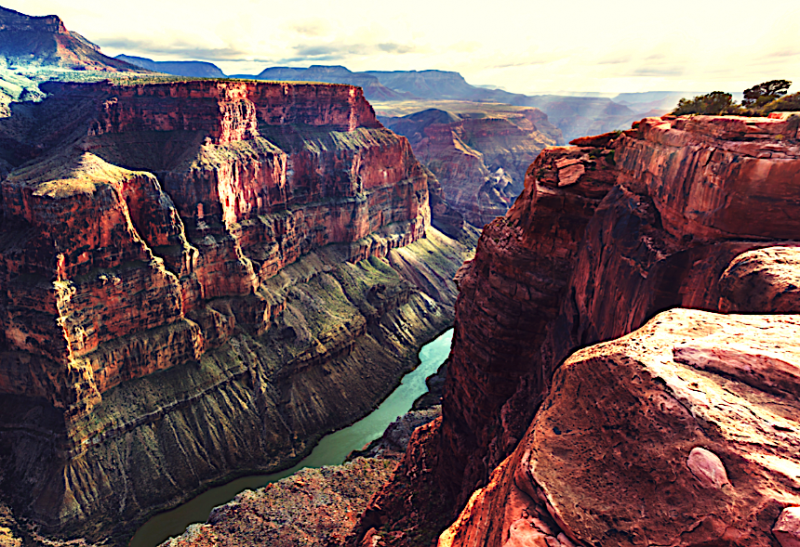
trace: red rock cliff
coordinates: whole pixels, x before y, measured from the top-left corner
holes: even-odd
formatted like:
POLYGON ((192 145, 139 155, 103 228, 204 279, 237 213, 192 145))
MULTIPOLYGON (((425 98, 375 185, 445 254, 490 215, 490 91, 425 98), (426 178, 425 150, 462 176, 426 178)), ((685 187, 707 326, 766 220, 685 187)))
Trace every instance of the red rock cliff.
MULTIPOLYGON (((412 454, 423 454, 428 466, 426 484, 448 491, 456 506, 462 506, 524 437, 530 448, 530 422, 548 392, 553 373, 575 349, 631 333, 660 311, 678 306, 710 310, 773 311, 780 301, 774 288, 760 298, 744 298, 742 287, 768 283, 774 276, 750 260, 734 259, 742 253, 800 239, 800 226, 793 220, 800 197, 800 147, 797 117, 755 118, 698 118, 647 118, 627 132, 575 140, 572 147, 546 149, 529 168, 525 190, 508 213, 485 227, 475 258, 462 268, 454 343, 444 397, 442 422, 420 439, 393 486, 389 485, 365 520, 365 530, 395 509, 412 471, 425 467, 412 454), (754 302, 766 303, 767 309, 754 308, 754 302)), ((499 516, 491 516, 484 511, 471 514, 469 524, 443 544, 503 545, 511 539, 499 516)), ((587 543, 618 544, 591 534, 579 538, 587 543)), ((504 485, 498 496, 508 495, 508 483, 498 479, 504 485)))
POLYGON ((363 417, 414 363, 416 348, 451 323, 455 291, 452 278, 468 249, 431 229, 426 170, 415 160, 407 140, 381 127, 359 89, 348 86, 197 81, 165 84, 47 84, 48 99, 3 121, 0 134, 13 143, 10 174, 0 183, 0 326, 0 465, 3 497, 15 511, 51 532, 126 540, 133 524, 152 512, 175 504, 212 482, 244 469, 272 470, 298 460, 322 434, 363 417))
POLYGON ((8 247, 4 252, 3 285, 9 287, 1 314, 8 348, 44 357, 63 366, 62 373, 8 378, 6 392, 49 397, 57 406, 89 404, 114 385, 188 359, 197 359, 204 349, 224 342, 231 328, 215 324, 205 304, 209 299, 251 295, 246 305, 235 306, 233 319, 263 332, 281 302, 270 302, 258 293, 259 284, 310 251, 332 243, 351 244, 351 259, 386 255, 389 249, 420 239, 429 223, 426 177, 406 142, 381 128, 359 90, 350 87, 197 82, 191 84, 66 86, 61 92, 74 101, 89 101, 98 111, 78 143, 12 173, 3 184, 3 216, 8 247), (122 348, 110 353, 103 343, 132 344, 136 334, 169 327, 171 334, 162 341, 169 346, 118 362, 122 348), (325 128, 323 139, 311 141, 296 126, 325 128))

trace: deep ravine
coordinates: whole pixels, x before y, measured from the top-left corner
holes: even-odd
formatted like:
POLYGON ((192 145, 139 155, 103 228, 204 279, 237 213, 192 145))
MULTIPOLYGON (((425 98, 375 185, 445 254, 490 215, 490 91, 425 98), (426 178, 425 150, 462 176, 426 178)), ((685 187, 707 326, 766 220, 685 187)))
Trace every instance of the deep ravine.
POLYGON ((137 531, 130 543, 130 547, 154 547, 171 536, 182 534, 189 524, 205 521, 215 506, 229 502, 243 490, 260 488, 269 483, 273 483, 290 476, 305 468, 316 468, 341 465, 352 451, 360 449, 381 436, 388 425, 411 409, 413 402, 427 391, 426 378, 435 373, 444 362, 449 354, 453 331, 449 329, 421 348, 419 354, 420 365, 404 376, 395 390, 371 413, 354 424, 323 437, 310 454, 295 466, 277 473, 245 476, 207 491, 174 509, 151 518, 137 531))

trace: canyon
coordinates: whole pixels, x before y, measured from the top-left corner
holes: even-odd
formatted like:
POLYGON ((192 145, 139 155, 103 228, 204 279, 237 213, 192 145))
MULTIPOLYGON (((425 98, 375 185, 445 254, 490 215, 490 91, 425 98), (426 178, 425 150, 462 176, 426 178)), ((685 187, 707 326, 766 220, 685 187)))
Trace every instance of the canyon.
MULTIPOLYGON (((776 112, 768 118, 651 116, 613 133, 634 111, 610 100, 572 97, 529 97, 469 86, 457 73, 422 71, 352 73, 342 67, 312 67, 321 79, 355 78, 357 85, 185 80, 152 75, 106 56, 55 17, 35 18, 1 9, 0 201, 0 545, 125 544, 139 521, 236 475, 290 468, 325 434, 365 416, 416 363, 416 349, 456 321, 443 384, 442 409, 405 417, 359 457, 342 466, 305 471, 220 507, 171 545, 296 544, 367 546, 603 547, 636 545, 793 547, 800 544, 799 356, 800 250, 800 115, 776 112), (20 70, 16 48, 48 43, 35 57, 61 83, 20 70), (364 92, 383 99, 377 117, 364 92), (473 257, 474 230, 468 225, 485 226, 473 257)), ((305 69, 276 68, 262 72, 262 78, 305 79, 305 69)))
POLYGON ((798 115, 783 113, 766 118, 718 117, 646 118, 629 130, 573 140, 573 146, 547 148, 528 169, 524 191, 506 215, 484 227, 475 257, 460 269, 454 340, 444 391, 442 418, 418 429, 393 479, 374 497, 351 538, 349 545, 562 545, 793 545, 796 540, 797 470, 797 316, 797 215, 800 148, 798 115))
MULTIPOLYGON (((680 98, 675 96, 673 104, 656 101, 638 101, 638 94, 621 94, 619 100, 602 97, 547 94, 541 95, 528 95, 472 85, 458 72, 439 70, 413 70, 353 72, 342 66, 311 65, 307 68, 283 67, 270 67, 256 75, 236 74, 236 78, 253 78, 271 80, 308 82, 343 83, 362 87, 367 98, 372 102, 419 103, 414 111, 418 112, 430 107, 424 105, 433 101, 454 101, 472 104, 474 109, 484 105, 498 105, 537 108, 547 114, 552 124, 561 130, 566 140, 629 126, 632 122, 652 113, 666 113, 680 98)), ((642 93, 645 97, 650 98, 650 94, 642 93)))
MULTIPOLYGON (((469 103, 450 102, 443 104, 434 103, 432 108, 399 117, 380 116, 381 120, 387 128, 408 138, 416 156, 438 179, 448 206, 460 213, 466 221, 477 227, 482 227, 505 213, 522 190, 526 169, 545 147, 560 144, 562 132, 550 123, 546 115, 538 109, 469 103)), ((389 104, 379 103, 378 109, 393 108, 389 104)))
POLYGON ((211 483, 242 473, 287 467, 307 453, 319 437, 366 414, 415 363, 417 347, 451 325, 456 292, 452 277, 471 249, 469 232, 460 231, 463 243, 443 235, 430 224, 441 191, 414 157, 407 140, 384 129, 360 89, 351 86, 200 81, 155 83, 122 79, 91 84, 50 83, 39 86, 48 97, 38 103, 11 103, 11 115, 0 123, 4 143, 0 256, 0 322, 2 326, 0 384, 0 478, 5 506, 27 525, 13 528, 29 542, 53 536, 123 544, 141 519, 191 496, 211 483))

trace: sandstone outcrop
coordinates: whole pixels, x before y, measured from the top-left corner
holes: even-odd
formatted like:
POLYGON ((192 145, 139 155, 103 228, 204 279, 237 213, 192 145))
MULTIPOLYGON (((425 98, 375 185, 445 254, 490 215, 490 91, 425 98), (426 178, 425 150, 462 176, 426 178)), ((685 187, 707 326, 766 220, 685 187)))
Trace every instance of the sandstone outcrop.
MULTIPOLYGON (((512 476, 513 461, 507 459, 516 446, 532 446, 530 423, 546 396, 558 397, 550 385, 553 373, 576 349, 629 334, 663 310, 681 307, 718 311, 775 312, 798 311, 793 307, 792 258, 800 232, 794 218, 800 198, 800 144, 797 133, 799 118, 784 114, 769 119, 728 117, 647 118, 628 131, 575 140, 572 147, 546 149, 528 170, 525 189, 508 213, 485 227, 475 257, 458 274, 460 289, 453 347, 443 401, 443 416, 407 451, 405 464, 370 507, 352 544, 378 522, 392 531, 392 516, 414 489, 413 469, 426 468, 421 492, 440 492, 435 505, 464 508, 476 488, 486 486, 493 469, 505 461, 486 490, 501 488, 497 501, 509 493, 509 481, 494 478, 512 476)), ((460 518, 473 524, 457 526, 461 538, 485 537, 491 527, 497 546, 511 540, 506 527, 501 536, 501 518, 476 507, 474 498, 460 518)), ((745 513, 730 521, 731 535, 738 529, 744 537, 763 537, 767 515, 774 520, 789 501, 769 502, 766 495, 757 508, 771 507, 749 528, 738 524, 745 513)), ((791 372, 778 372, 781 388, 742 365, 737 377, 769 393, 786 391, 791 372)), ((725 465, 730 483, 736 485, 725 450, 743 454, 742 448, 699 444, 687 448, 685 459, 696 446, 714 452, 725 465)), ((579 538, 588 545, 637 544, 630 536, 594 536, 598 529, 579 538)), ((701 456, 692 460, 707 484, 724 484, 710 460, 701 456)), ((508 545, 523 544, 522 535, 558 531, 551 517, 544 528, 519 521, 519 537, 508 545)), ((723 541, 724 526, 707 520, 707 541, 723 541)), ((708 321, 710 331, 726 320, 709 315, 695 322, 708 321)), ((464 544, 479 545, 481 540, 463 539, 464 544)), ((635 488, 620 478, 620 488, 635 488)), ((565 544, 576 539, 567 533, 565 544)), ((562 473, 571 473, 566 462, 562 473)), ((455 541, 452 534, 441 541, 455 541)))
POLYGON ((720 279, 720 311, 731 313, 763 312, 782 313, 793 313, 800 309, 800 247, 770 247, 744 253, 731 262, 720 279))
POLYGON ((123 541, 132 523, 153 511, 179 502, 207 484, 237 471, 276 469, 300 458, 322 434, 363 416, 415 362, 416 348, 450 324, 456 289, 451 279, 468 249, 431 228, 427 176, 406 141, 383 128, 358 88, 339 85, 301 85, 200 81, 162 84, 47 84, 48 100, 15 110, 0 131, 13 144, 9 175, 1 182, 0 309, 2 364, 0 368, 0 454, 4 492, 16 513, 52 532, 123 541))
POLYGON ((399 118, 383 118, 388 128, 408 138, 417 158, 435 174, 441 185, 447 204, 463 214, 467 221, 479 227, 504 214, 522 190, 525 172, 528 166, 545 147, 557 144, 561 139, 561 132, 547 121, 547 115, 536 109, 509 108, 504 112, 494 110, 489 113, 481 112, 479 105, 474 105, 474 112, 468 111, 453 113, 437 109, 430 109, 399 118))
MULTIPOLYGON (((493 474, 487 486, 475 493, 457 522, 440 537, 439 546, 596 545, 777 545, 772 531, 784 509, 800 507, 797 471, 800 467, 797 386, 800 370, 797 340, 800 324, 798 315, 720 315, 696 310, 676 309, 658 315, 642 328, 615 341, 598 344, 574 353, 556 372, 550 392, 519 447, 493 474)), ((777 528, 790 534, 790 519, 785 516, 777 528)))

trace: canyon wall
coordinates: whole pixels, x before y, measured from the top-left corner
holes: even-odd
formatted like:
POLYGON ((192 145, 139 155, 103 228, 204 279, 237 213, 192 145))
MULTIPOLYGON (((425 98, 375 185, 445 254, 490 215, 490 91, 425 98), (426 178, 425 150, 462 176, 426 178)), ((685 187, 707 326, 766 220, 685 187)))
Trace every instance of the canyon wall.
POLYGON ((447 204, 461 214, 474 226, 481 227, 505 213, 522 190, 526 168, 546 146, 554 145, 561 141, 561 132, 549 122, 547 116, 538 109, 494 106, 488 108, 468 103, 459 105, 464 110, 452 112, 433 108, 398 118, 382 118, 390 129, 408 138, 418 159, 433 172, 441 185, 447 204))
POLYGON ((0 131, 13 144, 8 176, 1 182, 0 307, 2 365, 0 369, 0 458, 4 496, 16 514, 40 525, 46 533, 125 541, 134 523, 155 510, 173 505, 215 480, 248 470, 271 470, 299 459, 322 434, 360 418, 390 391, 402 373, 414 365, 417 347, 451 324, 455 292, 451 279, 469 249, 431 228, 427 175, 406 141, 383 128, 359 89, 341 85, 303 85, 197 81, 165 84, 47 84, 48 99, 37 105, 15 105, 0 131))
MULTIPOLYGON (((454 342, 443 401, 443 419, 419 432, 397 474, 367 511, 355 540, 374 529, 393 530, 393 518, 414 491, 443 513, 452 507, 467 508, 440 541, 440 545, 572 545, 638 545, 657 537, 675 545, 770 544, 772 527, 782 509, 799 503, 783 473, 797 465, 793 439, 752 438, 753 450, 764 457, 752 464, 741 462, 748 448, 736 437, 753 425, 744 412, 760 414, 761 405, 797 406, 794 390, 783 376, 794 377, 794 319, 730 319, 709 313, 681 312, 662 317, 626 341, 588 349, 567 359, 575 350, 630 333, 664 310, 680 307, 729 312, 796 312, 790 254, 800 236, 795 214, 800 204, 800 147, 797 116, 783 115, 772 118, 647 118, 628 131, 574 140, 574 146, 546 149, 528 169, 525 190, 508 213, 485 227, 475 257, 460 270, 454 342), (677 349, 708 335, 702 354, 675 349, 671 374, 686 377, 679 367, 713 372, 692 384, 718 410, 719 386, 734 382, 738 393, 753 385, 776 399, 748 392, 732 402, 741 417, 722 417, 684 402, 685 386, 663 376, 659 358, 668 343, 677 349), (686 473, 668 502, 678 509, 635 515, 633 508, 656 503, 636 490, 637 480, 659 485, 660 468, 677 470, 692 453, 688 468, 705 467, 694 484, 686 473), (732 370, 710 358, 738 339, 730 359, 763 361, 760 333, 773 333, 783 372, 732 370), (717 460, 738 490, 692 509, 694 499, 708 488, 724 488, 717 460), (696 422, 663 405, 658 390, 680 400, 696 422), (663 454, 648 438, 667 444, 663 454), (616 466, 603 476, 605 461, 616 466), (632 419, 640 405, 644 417, 632 419), (774 495, 762 491, 770 483, 774 495)), ((435 530, 394 541, 384 534, 386 544, 426 545, 435 530)))

